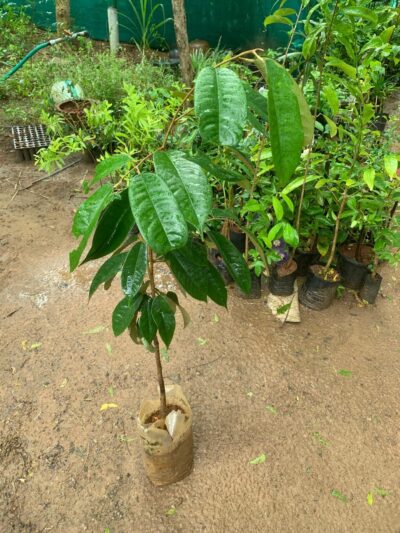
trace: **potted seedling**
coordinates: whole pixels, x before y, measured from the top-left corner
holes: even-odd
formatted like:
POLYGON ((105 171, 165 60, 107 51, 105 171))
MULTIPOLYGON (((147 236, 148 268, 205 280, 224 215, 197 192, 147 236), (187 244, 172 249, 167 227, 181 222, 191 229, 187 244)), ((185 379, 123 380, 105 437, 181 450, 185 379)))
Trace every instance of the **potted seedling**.
MULTIPOLYGON (((97 165, 93 181, 84 183, 84 191, 103 183, 77 210, 73 224, 73 235, 82 239, 79 245, 70 255, 71 271, 77 267, 90 237, 94 231, 91 247, 83 262, 110 256, 95 275, 90 288, 90 297, 103 284, 107 289, 119 272, 123 297, 112 314, 112 325, 115 336, 128 332, 132 340, 154 353, 159 387, 159 400, 144 401, 138 415, 139 434, 142 438, 144 459, 147 475, 155 485, 164 485, 180 480, 190 472, 193 460, 192 437, 192 414, 188 403, 181 390, 176 386, 168 390, 164 382, 161 351, 170 347, 176 327, 175 313, 180 310, 187 322, 187 313, 183 310, 178 294, 157 286, 155 273, 160 262, 165 262, 183 292, 200 301, 210 299, 222 306, 227 306, 227 291, 221 276, 208 259, 206 242, 213 241, 231 277, 244 293, 249 293, 251 288, 250 273, 242 254, 227 238, 215 229, 216 220, 223 223, 229 215, 212 211, 212 191, 209 180, 209 174, 220 175, 221 171, 202 159, 197 162, 191 153, 184 152, 179 144, 179 136, 174 143, 173 130, 190 111, 187 107, 193 94, 199 134, 207 146, 236 147, 243 137, 249 109, 245 90, 239 77, 231 69, 207 67, 200 72, 194 89, 187 94, 166 129, 164 140, 159 146, 139 160, 129 152, 109 156, 97 165)), ((292 78, 274 62, 267 64, 271 94, 276 93, 277 101, 273 106, 275 121, 271 125, 271 135, 278 135, 281 115, 298 117, 300 132, 298 152, 293 155, 293 133, 287 129, 280 132, 281 145, 273 149, 287 181, 299 159, 303 140, 298 100, 295 94, 289 102, 278 90, 286 85, 292 90, 292 78), (285 149, 289 146, 292 159, 285 157, 285 149)), ((254 236, 245 228, 246 235, 254 236)), ((254 247, 260 246, 254 238, 254 247)), ((116 139, 121 132, 115 131, 116 139)))

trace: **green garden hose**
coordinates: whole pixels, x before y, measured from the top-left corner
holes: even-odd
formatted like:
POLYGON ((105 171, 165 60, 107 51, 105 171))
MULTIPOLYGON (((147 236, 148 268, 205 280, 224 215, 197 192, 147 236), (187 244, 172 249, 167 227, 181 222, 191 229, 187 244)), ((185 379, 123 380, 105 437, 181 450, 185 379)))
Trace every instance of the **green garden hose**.
POLYGON ((75 39, 80 36, 84 37, 88 37, 89 35, 87 31, 80 31, 67 36, 54 39, 45 42, 38 45, 34 48, 20 61, 9 71, 4 75, 0 78, 0 82, 4 82, 20 69, 30 58, 42 49, 51 46, 53 46, 62 42, 75 39))

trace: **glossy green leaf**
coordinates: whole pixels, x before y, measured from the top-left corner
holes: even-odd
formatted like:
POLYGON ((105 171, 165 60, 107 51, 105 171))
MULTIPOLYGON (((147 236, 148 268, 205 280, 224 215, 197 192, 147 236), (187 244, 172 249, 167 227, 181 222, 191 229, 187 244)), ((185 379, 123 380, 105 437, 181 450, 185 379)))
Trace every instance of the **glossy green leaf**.
POLYGON ((235 282, 244 293, 248 294, 251 290, 251 275, 247 265, 242 255, 233 243, 227 239, 220 233, 209 231, 208 234, 216 245, 219 251, 229 273, 235 282))
POLYGON ((112 317, 112 328, 115 336, 121 335, 130 325, 143 300, 143 295, 140 293, 134 296, 127 296, 119 302, 114 310, 112 317))
POLYGON ((151 314, 154 321, 158 329, 160 335, 164 343, 169 347, 173 337, 176 325, 174 313, 169 304, 167 299, 164 296, 160 295, 153 300, 151 307, 151 314))
POLYGON ((363 175, 363 179, 365 183, 366 183, 370 190, 373 190, 375 182, 375 177, 376 173, 374 169, 372 168, 368 168, 364 170, 363 175))
POLYGON ((96 228, 91 247, 86 257, 83 262, 85 262, 103 257, 115 251, 124 241, 128 234, 132 229, 134 225, 134 221, 128 198, 128 191, 126 188, 121 194, 119 198, 115 198, 106 208, 102 214, 96 228))
POLYGON ((349 16, 359 18, 370 21, 374 24, 378 24, 378 15, 373 11, 372 10, 365 7, 359 6, 361 7, 348 7, 343 9, 343 13, 349 16))
POLYGON ((299 237, 297 232, 295 228, 288 223, 286 223, 283 230, 283 238, 288 245, 296 249, 299 243, 299 237))
POLYGON ((319 180, 321 176, 317 175, 310 175, 305 178, 304 177, 298 178, 294 180, 281 191, 282 196, 283 195, 287 195, 294 191, 296 189, 303 186, 303 183, 307 184, 313 181, 319 180))
POLYGON ((226 306, 227 298, 227 292, 223 281, 217 270, 211 264, 207 258, 207 251, 205 247, 197 243, 190 242, 184 248, 169 253, 166 258, 173 274, 183 289, 194 298, 202 301, 206 301, 208 296, 219 305, 226 306))
POLYGON ((206 175, 199 165, 185 158, 185 154, 178 151, 170 151, 168 152, 157 152, 154 156, 154 162, 157 175, 163 179, 174 196, 187 222, 191 224, 201 232, 210 212, 212 203, 212 191, 206 175))
POLYGON ((281 24, 288 25, 292 26, 293 24, 292 20, 286 17, 281 16, 273 14, 274 15, 267 16, 264 20, 264 26, 266 26, 274 24, 281 24))
POLYGON ((82 236, 81 242, 77 248, 70 253, 70 270, 74 271, 78 265, 83 252, 89 239, 102 212, 106 206, 113 198, 113 188, 110 184, 106 184, 101 187, 92 195, 81 204, 74 217, 72 229, 73 235, 78 238, 82 236))
POLYGON ((357 75, 357 69, 344 61, 338 58, 330 56, 328 56, 326 65, 335 67, 339 69, 352 79, 356 79, 357 75))
POLYGON ((95 170, 95 174, 91 183, 92 185, 110 176, 116 172, 129 164, 133 160, 130 156, 126 154, 115 154, 103 160, 97 165, 95 170))
POLYGON ((337 115, 339 112, 340 104, 338 95, 335 89, 330 85, 327 85, 323 88, 322 93, 331 109, 333 115, 337 115))
POLYGON ((394 154, 388 154, 384 156, 384 167, 386 172, 388 176, 392 179, 397 175, 398 165, 398 160, 396 155, 394 154))
POLYGON ((122 253, 117 255, 110 257, 100 268, 94 277, 91 284, 89 291, 89 299, 101 284, 109 281, 113 279, 122 269, 124 263, 128 254, 126 253, 122 253))
POLYGON ((318 36, 317 34, 312 34, 306 38, 303 43, 302 50, 302 52, 304 59, 308 60, 315 54, 317 46, 318 36))
POLYGON ((128 254, 123 266, 121 277, 121 286, 123 291, 126 296, 133 296, 137 294, 142 286, 147 267, 147 251, 146 246, 142 241, 133 246, 128 254))
POLYGON ((274 166, 281 186, 286 186, 299 163, 304 141, 304 133, 301 118, 299 104, 293 89, 293 80, 288 72, 276 62, 268 59, 266 63, 269 90, 268 97, 268 112, 270 128, 270 134, 274 166))
POLYGON ((329 129, 330 135, 331 138, 336 136, 338 131, 338 130, 337 126, 335 122, 325 115, 323 115, 327 123, 329 129))
POLYGON ((235 72, 226 68, 217 69, 210 67, 206 67, 200 72, 195 83, 195 111, 200 121, 200 132, 204 141, 216 143, 226 146, 236 146, 242 138, 247 115, 247 106, 246 95, 240 79, 235 72))
POLYGON ((152 299, 148 298, 142 306, 141 309, 141 315, 138 322, 139 329, 142 337, 146 339, 149 344, 153 341, 156 335, 157 331, 157 326, 153 318, 151 310, 153 301, 152 299))
POLYGON ((129 188, 129 199, 134 218, 142 236, 150 247, 159 255, 163 255, 174 249, 184 246, 188 238, 188 229, 183 215, 172 193, 163 179, 155 174, 146 173, 134 177, 131 181, 129 188))
POLYGON ((295 81, 296 80, 292 79, 292 85, 293 91, 296 97, 299 106, 301 122, 303 130, 304 139, 303 140, 303 146, 305 147, 311 144, 313 140, 314 136, 315 121, 304 95, 301 89, 295 81))
POLYGON ((273 196, 272 201, 273 207, 277 221, 281 221, 284 215, 284 210, 282 205, 278 198, 274 197, 273 196))

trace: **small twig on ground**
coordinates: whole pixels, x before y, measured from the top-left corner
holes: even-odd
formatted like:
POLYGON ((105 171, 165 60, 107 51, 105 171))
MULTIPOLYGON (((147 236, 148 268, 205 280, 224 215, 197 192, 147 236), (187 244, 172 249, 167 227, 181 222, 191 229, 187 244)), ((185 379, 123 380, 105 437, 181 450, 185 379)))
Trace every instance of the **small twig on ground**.
POLYGON ((9 207, 21 189, 19 188, 22 171, 21 171, 18 177, 17 182, 14 186, 15 190, 12 197, 6 207, 6 209, 9 207))
POLYGON ((74 166, 82 161, 82 158, 79 159, 74 161, 70 163, 62 168, 55 171, 50 174, 33 181, 31 184, 19 190, 23 191, 29 189, 35 185, 36 184, 42 181, 50 178, 55 176, 68 169, 74 166))
POLYGON ((18 311, 22 309, 22 306, 14 310, 9 313, 2 318, 5 319, 10 317, 17 313, 18 311))

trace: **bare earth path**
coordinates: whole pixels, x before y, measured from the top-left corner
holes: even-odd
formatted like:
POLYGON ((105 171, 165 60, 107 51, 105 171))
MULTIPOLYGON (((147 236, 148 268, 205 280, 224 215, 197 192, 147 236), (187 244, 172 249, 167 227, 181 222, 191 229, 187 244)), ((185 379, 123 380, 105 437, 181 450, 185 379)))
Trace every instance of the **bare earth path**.
MULTIPOLYGON (((0 511, 0 532, 102 532, 121 533, 197 532, 368 533, 400 533, 400 386, 400 271, 386 270, 382 294, 375 307, 361 307, 350 293, 326 312, 315 313, 302 309, 302 324, 279 327, 261 300, 254 303, 232 297, 227 312, 212 304, 186 303, 193 321, 185 331, 181 324, 165 370, 168 380, 181 383, 194 409, 196 458, 193 474, 180 484, 162 489, 153 489, 143 473, 134 419, 142 398, 156 395, 153 359, 124 336, 114 340, 110 327, 110 314, 120 295, 117 287, 97 293, 88 306, 87 291, 90 278, 97 265, 88 266, 72 276, 67 269, 67 253, 75 245, 70 235, 70 222, 76 205, 80 178, 92 169, 82 164, 13 197, 18 179, 22 188, 40 175, 28 164, 18 163, 4 136, 0 142, 0 511), (367 503, 367 494, 378 488, 388 492, 384 498, 375 491, 372 506, 367 503), (253 466, 248 462, 264 452, 267 456, 265 463, 253 466), (100 405, 112 401, 120 406, 100 413, 100 405)), ((160 281, 166 284, 171 280, 161 275, 160 281)))

